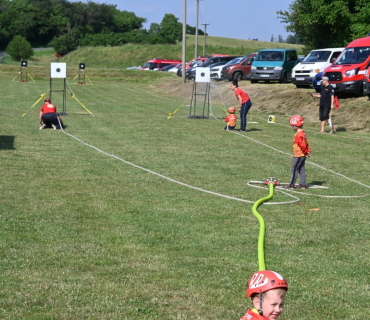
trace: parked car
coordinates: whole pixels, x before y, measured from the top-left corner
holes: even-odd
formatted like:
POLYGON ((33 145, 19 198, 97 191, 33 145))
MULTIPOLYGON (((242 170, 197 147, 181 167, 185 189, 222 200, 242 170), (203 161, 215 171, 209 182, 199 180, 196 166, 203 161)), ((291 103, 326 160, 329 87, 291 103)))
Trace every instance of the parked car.
POLYGON ((181 63, 177 65, 172 68, 171 68, 167 71, 170 72, 177 73, 178 69, 182 67, 182 64, 181 63))
MULTIPOLYGON (((195 68, 202 65, 202 61, 198 60, 190 64, 193 65, 189 68, 186 68, 186 78, 192 79, 193 77, 194 79, 195 72, 195 68)), ((180 66, 177 71, 177 75, 180 77, 182 77, 182 69, 180 66)))
POLYGON ((302 62, 303 62, 303 61, 305 57, 303 56, 298 56, 297 60, 295 64, 295 66, 302 62))
POLYGON ((320 72, 316 74, 313 78, 312 82, 312 86, 315 90, 316 92, 320 92, 321 90, 321 81, 323 76, 323 72, 320 72))
POLYGON ((281 83, 286 83, 291 76, 292 70, 298 57, 296 50, 290 49, 266 49, 264 50, 260 50, 255 57, 251 67, 250 76, 250 82, 255 83, 261 80, 266 81, 278 81, 281 83))
POLYGON ((213 56, 204 61, 202 65, 200 66, 204 67, 208 67, 208 66, 217 62, 225 61, 226 62, 233 60, 237 56, 231 56, 217 55, 213 55, 213 56))
POLYGON ((232 63, 233 60, 226 64, 223 68, 221 73, 223 79, 232 81, 245 79, 249 79, 250 75, 250 72, 252 64, 256 55, 256 53, 252 53, 245 56, 237 60, 236 63, 232 63))
POLYGON ((370 66, 370 36, 357 39, 348 44, 333 64, 325 69, 324 76, 327 76, 336 93, 361 93, 363 90, 363 83, 365 71, 370 66))
POLYGON ((125 69, 127 70, 141 70, 142 67, 140 65, 139 67, 133 66, 134 67, 129 67, 125 69))
POLYGON ((213 64, 209 66, 210 70, 210 78, 217 80, 220 80, 221 78, 221 72, 223 68, 228 62, 224 61, 221 61, 213 64))
POLYGON ((322 72, 336 60, 336 59, 345 48, 327 48, 323 49, 312 50, 304 59, 300 64, 298 64, 293 68, 291 80, 293 84, 295 84, 297 88, 304 87, 308 87, 312 85, 313 78, 317 73, 322 72))
POLYGON ((176 65, 182 62, 179 60, 161 59, 155 58, 151 60, 150 60, 146 63, 145 63, 141 69, 142 70, 158 70, 166 66, 171 65, 175 66, 176 65))
POLYGON ((163 71, 167 72, 176 67, 175 65, 168 65, 160 69, 159 70, 159 71, 163 71))

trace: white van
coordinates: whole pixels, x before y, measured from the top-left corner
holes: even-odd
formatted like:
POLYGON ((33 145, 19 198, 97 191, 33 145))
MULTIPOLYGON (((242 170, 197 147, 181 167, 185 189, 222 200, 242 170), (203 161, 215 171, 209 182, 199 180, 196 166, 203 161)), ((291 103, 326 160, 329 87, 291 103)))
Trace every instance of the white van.
POLYGON ((312 85, 312 81, 314 77, 317 73, 322 72, 329 66, 334 62, 339 55, 345 48, 328 48, 326 49, 319 49, 313 50, 305 57, 303 61, 295 66, 292 71, 291 82, 296 85, 297 88, 304 87, 312 85))

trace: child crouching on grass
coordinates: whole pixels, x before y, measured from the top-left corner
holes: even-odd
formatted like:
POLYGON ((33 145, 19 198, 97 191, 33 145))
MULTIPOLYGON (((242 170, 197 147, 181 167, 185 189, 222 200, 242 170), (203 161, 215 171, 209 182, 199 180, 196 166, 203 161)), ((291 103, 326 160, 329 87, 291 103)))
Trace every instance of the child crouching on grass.
POLYGON ((306 189, 306 185, 305 162, 307 157, 310 157, 310 150, 306 134, 305 133, 302 128, 304 123, 304 119, 300 116, 294 116, 290 118, 290 124, 292 128, 296 133, 293 140, 293 149, 294 155, 292 169, 291 168, 292 174, 291 179, 289 185, 284 188, 289 189, 294 189, 298 174, 300 175, 300 183, 297 189, 306 189))
POLYGON ((275 320, 282 314, 286 294, 288 287, 286 280, 278 273, 270 270, 265 270, 254 273, 248 283, 247 288, 247 298, 252 298, 253 309, 249 309, 245 315, 239 320, 275 320))
POLYGON ((225 118, 225 122, 227 122, 227 124, 224 129, 227 130, 233 130, 235 129, 237 116, 235 114, 235 109, 234 107, 230 107, 229 109, 229 113, 231 113, 225 118))

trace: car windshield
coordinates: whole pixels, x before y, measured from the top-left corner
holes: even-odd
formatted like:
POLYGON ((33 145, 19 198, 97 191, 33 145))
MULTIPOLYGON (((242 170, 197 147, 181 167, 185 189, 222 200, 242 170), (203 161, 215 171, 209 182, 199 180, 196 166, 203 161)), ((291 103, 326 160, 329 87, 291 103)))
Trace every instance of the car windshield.
POLYGON ((236 58, 235 58, 226 63, 225 66, 227 66, 237 64, 241 62, 244 58, 245 57, 238 57, 236 58))
POLYGON ((259 51, 255 59, 255 61, 283 61, 284 57, 284 56, 283 52, 275 51, 259 51))
POLYGON ((202 65, 202 61, 200 60, 197 60, 193 61, 190 65, 190 67, 198 66, 202 65))
POLYGON ((147 68, 151 69, 158 68, 158 64, 156 63, 152 63, 148 62, 144 64, 143 68, 147 68))
POLYGON ((330 57, 331 51, 317 50, 316 51, 312 51, 304 58, 303 62, 324 62, 328 61, 329 57, 330 57))
POLYGON ((370 53, 370 47, 356 47, 354 48, 346 48, 339 56, 334 64, 336 65, 347 64, 358 64, 364 62, 369 57, 370 53))

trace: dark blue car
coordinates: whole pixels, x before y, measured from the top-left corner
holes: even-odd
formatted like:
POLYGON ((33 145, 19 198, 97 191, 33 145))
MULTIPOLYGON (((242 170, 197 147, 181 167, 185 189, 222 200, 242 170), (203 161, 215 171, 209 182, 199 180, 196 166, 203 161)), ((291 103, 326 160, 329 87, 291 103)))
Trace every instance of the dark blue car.
POLYGON ((318 73, 314 76, 312 81, 312 85, 316 92, 320 92, 321 90, 321 81, 323 76, 323 72, 320 72, 318 73))

